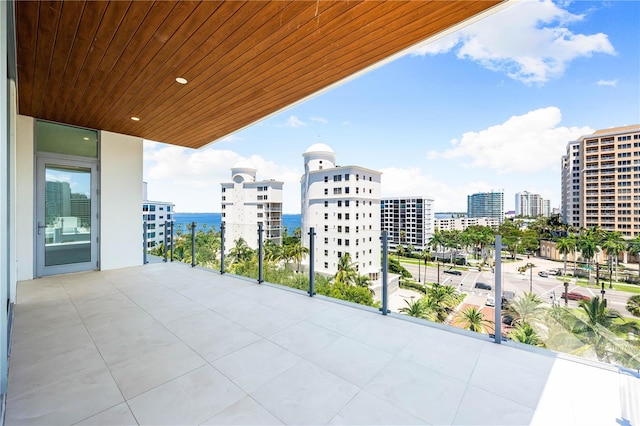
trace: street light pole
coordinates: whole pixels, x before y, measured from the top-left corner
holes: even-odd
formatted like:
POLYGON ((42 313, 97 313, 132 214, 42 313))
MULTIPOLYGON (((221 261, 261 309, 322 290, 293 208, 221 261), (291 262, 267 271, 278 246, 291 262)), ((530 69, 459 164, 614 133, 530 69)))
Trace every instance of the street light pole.
POLYGON ((530 293, 532 293, 532 278, 533 264, 530 263, 529 265, 530 273, 530 293))
POLYGON ((421 255, 419 251, 418 258, 418 282, 421 282, 421 255))

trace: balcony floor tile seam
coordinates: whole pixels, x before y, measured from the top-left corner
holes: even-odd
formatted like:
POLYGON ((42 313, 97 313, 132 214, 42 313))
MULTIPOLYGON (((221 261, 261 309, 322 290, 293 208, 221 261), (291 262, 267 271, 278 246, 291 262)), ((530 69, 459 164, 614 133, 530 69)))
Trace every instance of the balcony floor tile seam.
POLYGON ((74 426, 79 425, 100 414, 102 414, 124 403, 132 414, 138 425, 140 424, 130 407, 127 400, 125 399, 124 401, 116 404, 112 406, 86 417, 72 424, 71 426, 74 426))

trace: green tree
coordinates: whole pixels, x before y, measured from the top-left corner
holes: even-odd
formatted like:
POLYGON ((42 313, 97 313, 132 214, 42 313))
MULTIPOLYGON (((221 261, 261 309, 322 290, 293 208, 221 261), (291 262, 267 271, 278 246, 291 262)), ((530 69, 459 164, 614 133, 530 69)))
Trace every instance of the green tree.
POLYGON ((356 280, 358 275, 356 267, 356 263, 351 261, 350 254, 346 253, 345 252, 339 260, 336 274, 334 276, 334 282, 339 283, 343 283, 349 285, 356 285, 356 280))
POLYGON ((634 295, 629 298, 627 302, 626 307, 627 311, 631 313, 634 316, 640 317, 640 295, 634 295))
POLYGON ((627 242, 627 249, 629 252, 629 254, 633 255, 638 257, 638 275, 640 278, 640 236, 639 236, 634 239, 627 242))
POLYGON ((582 252, 582 257, 586 260, 588 265, 590 266, 592 261, 595 256, 599 251, 598 241, 593 233, 586 233, 579 236, 577 242, 577 248, 582 252))
POLYGON ((570 237, 564 237, 559 239, 556 243, 556 248, 560 254, 562 254, 564 258, 564 274, 566 277, 567 263, 567 257, 568 253, 574 252, 576 247, 576 242, 574 238, 570 237))
POLYGON ((638 325, 630 321, 624 321, 618 311, 607 307, 607 301, 596 296, 588 300, 582 300, 579 304, 580 311, 574 313, 566 309, 562 310, 563 314, 560 318, 566 328, 583 343, 583 346, 575 350, 574 353, 580 355, 592 350, 598 360, 606 362, 618 361, 625 362, 629 355, 624 350, 623 340, 618 338, 617 335, 625 335, 631 331, 638 332, 638 325))
POLYGON ((507 249, 511 255, 512 259, 515 259, 519 249, 521 248, 520 245, 522 235, 522 231, 520 229, 519 222, 515 222, 510 220, 506 220, 498 227, 498 234, 502 235, 502 244, 507 247, 507 249))
POLYGON ((454 320, 456 324, 460 324, 466 329, 475 332, 484 333, 489 330, 494 323, 492 321, 485 319, 481 310, 474 306, 469 306, 464 310, 457 313, 454 320))
POLYGON ((617 272, 619 264, 618 259, 619 254, 625 250, 626 246, 622 234, 619 232, 609 232, 604 235, 604 239, 602 243, 602 248, 606 250, 607 254, 608 255, 612 256, 612 261, 616 260, 615 261, 615 281, 619 280, 618 279, 617 272))
POLYGON ((241 237, 234 241, 234 245, 229 252, 229 260, 232 264, 235 263, 243 263, 247 262, 252 259, 252 258, 255 253, 248 245, 246 241, 241 237))
POLYGON ((511 315, 514 319, 516 323, 538 324, 542 322, 546 313, 546 309, 543 305, 543 301, 535 293, 526 293, 522 296, 517 297, 509 303, 509 306, 505 309, 505 313, 511 315))
POLYGON ((437 317, 436 313, 432 310, 430 305, 424 297, 420 299, 410 301, 406 299, 404 301, 407 306, 400 308, 398 312, 414 317, 433 321, 437 321, 437 317))
POLYGON ((284 247, 284 254, 285 258, 295 261, 297 265, 296 272, 300 272, 300 268, 302 260, 309 254, 309 249, 303 246, 299 240, 284 247))
POLYGON ((283 246, 279 245, 272 240, 269 239, 264 242, 263 251, 264 249, 264 261, 269 262, 276 263, 284 259, 284 251, 283 246))
POLYGON ((534 346, 544 347, 544 343, 541 338, 533 328, 526 322, 522 322, 517 324, 514 330, 509 334, 509 338, 516 341, 534 346))

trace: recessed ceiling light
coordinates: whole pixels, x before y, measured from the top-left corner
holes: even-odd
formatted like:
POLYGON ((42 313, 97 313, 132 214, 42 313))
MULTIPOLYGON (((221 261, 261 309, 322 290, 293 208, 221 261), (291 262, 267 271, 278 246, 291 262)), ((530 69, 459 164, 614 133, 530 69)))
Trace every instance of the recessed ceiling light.
POLYGON ((185 83, 186 85, 188 81, 184 78, 183 77, 179 77, 175 79, 176 81, 177 82, 184 85, 185 83))
POLYGON ((84 137, 83 139, 87 141, 89 140, 89 137, 84 137))
POLYGON ((140 118, 138 117, 133 116, 129 118, 132 120, 135 121, 140 121, 140 118))

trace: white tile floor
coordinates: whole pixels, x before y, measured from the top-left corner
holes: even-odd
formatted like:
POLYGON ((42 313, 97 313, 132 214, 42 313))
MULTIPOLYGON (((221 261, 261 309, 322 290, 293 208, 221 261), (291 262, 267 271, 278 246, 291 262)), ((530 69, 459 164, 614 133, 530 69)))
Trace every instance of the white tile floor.
POLYGON ((57 276, 19 283, 12 339, 6 417, 7 425, 225 424, 445 424, 626 425, 637 417, 640 398, 640 379, 611 368, 595 367, 544 351, 536 353, 404 320, 361 309, 183 265, 162 263, 120 270, 57 276))

